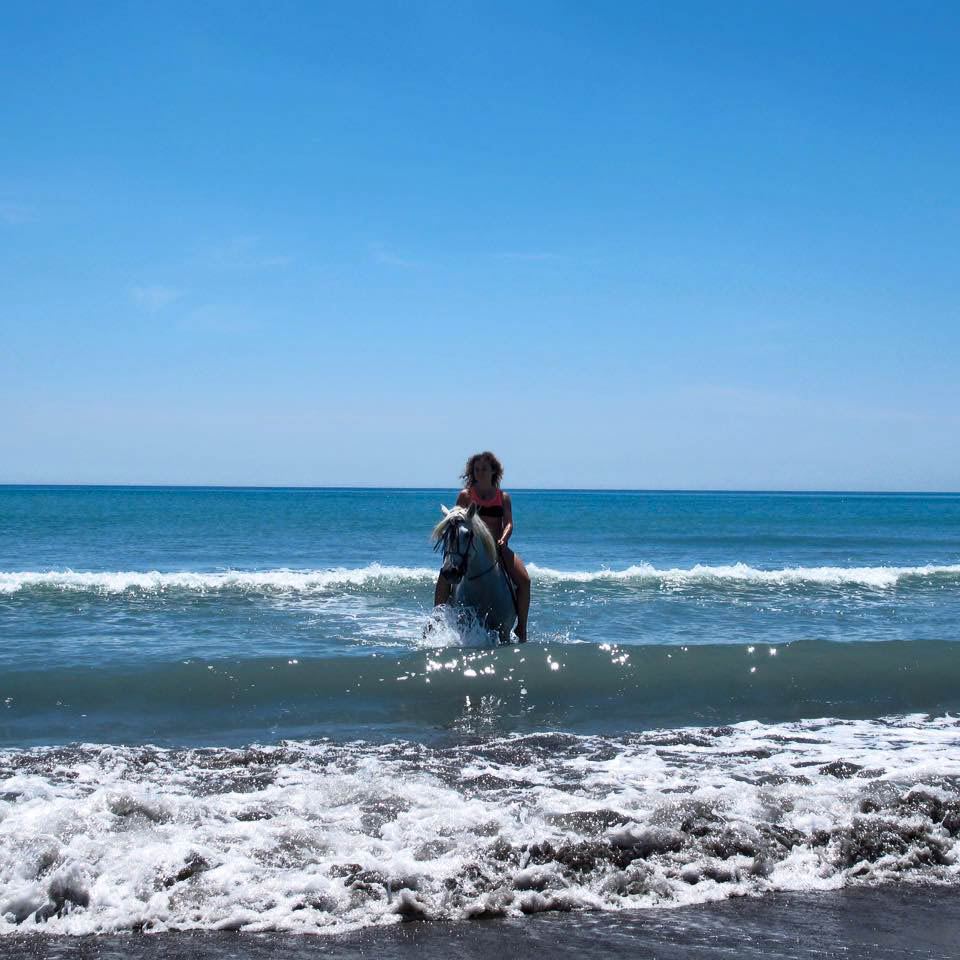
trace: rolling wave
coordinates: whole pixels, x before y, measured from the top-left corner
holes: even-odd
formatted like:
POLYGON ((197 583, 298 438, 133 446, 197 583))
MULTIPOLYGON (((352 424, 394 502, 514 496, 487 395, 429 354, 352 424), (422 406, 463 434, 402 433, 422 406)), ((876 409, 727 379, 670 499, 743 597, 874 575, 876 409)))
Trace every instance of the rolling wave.
MULTIPOLYGON (((107 595, 128 593, 161 594, 170 592, 267 594, 280 593, 320 593, 337 589, 354 588, 376 591, 407 583, 431 583, 437 576, 436 568, 396 566, 376 562, 363 567, 316 570, 281 569, 254 571, 232 570, 216 572, 188 571, 174 572, 146 571, 82 571, 66 570, 0 572, 0 594, 54 591, 107 595)), ((543 584, 629 584, 673 587, 703 585, 718 588, 729 585, 857 587, 883 590, 914 582, 937 582, 960 586, 960 564, 911 566, 809 567, 800 566, 766 570, 741 563, 726 565, 698 564, 692 567, 660 569, 649 564, 632 565, 622 570, 567 571, 531 564, 527 566, 534 581, 543 584)))
POLYGON ((785 646, 755 645, 643 646, 536 644, 480 650, 450 650, 393 656, 198 661, 87 668, 50 667, 7 671, 0 677, 0 743, 17 744, 98 740, 107 742, 234 743, 302 736, 453 737, 562 728, 592 733, 615 733, 663 727, 755 720, 781 722, 820 717, 867 718, 898 713, 960 711, 960 644, 940 641, 893 642, 864 644, 799 641, 785 646))

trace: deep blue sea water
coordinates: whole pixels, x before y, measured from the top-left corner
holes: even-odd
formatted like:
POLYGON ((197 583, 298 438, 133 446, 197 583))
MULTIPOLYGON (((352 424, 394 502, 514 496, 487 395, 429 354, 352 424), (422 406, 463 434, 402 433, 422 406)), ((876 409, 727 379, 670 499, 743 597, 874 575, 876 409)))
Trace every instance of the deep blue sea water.
POLYGON ((919 495, 514 491, 515 550, 526 560, 534 583, 528 645, 495 647, 477 630, 464 637, 451 617, 427 633, 438 562, 428 535, 455 490, 0 487, 0 934, 30 923, 56 933, 191 928, 339 931, 406 916, 468 917, 693 903, 736 895, 921 879, 955 883, 960 865, 960 495, 919 495))

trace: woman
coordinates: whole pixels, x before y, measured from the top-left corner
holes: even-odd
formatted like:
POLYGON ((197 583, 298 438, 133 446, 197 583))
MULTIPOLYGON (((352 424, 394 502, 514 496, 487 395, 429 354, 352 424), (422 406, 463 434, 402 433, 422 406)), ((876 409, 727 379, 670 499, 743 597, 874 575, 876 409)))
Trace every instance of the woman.
MULTIPOLYGON (((507 545, 513 531, 512 505, 510 495, 499 489, 504 467, 490 450, 472 455, 467 461, 462 478, 466 484, 457 497, 456 505, 468 508, 472 502, 477 505, 479 514, 490 530, 497 545, 501 563, 516 587, 518 622, 515 632, 520 643, 527 640, 527 623, 530 600, 530 577, 522 560, 507 545)), ((441 575, 438 579, 435 591, 435 606, 447 603, 451 593, 451 584, 441 575)))

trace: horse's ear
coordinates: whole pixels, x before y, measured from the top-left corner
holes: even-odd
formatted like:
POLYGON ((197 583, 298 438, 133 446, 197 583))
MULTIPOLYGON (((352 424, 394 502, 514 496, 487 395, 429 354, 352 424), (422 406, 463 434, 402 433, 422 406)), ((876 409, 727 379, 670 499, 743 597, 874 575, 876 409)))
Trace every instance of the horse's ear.
POLYGON ((448 516, 450 512, 450 511, 444 504, 440 504, 440 508, 444 516, 448 516))
POLYGON ((469 507, 467 512, 467 516, 472 519, 476 513, 477 509, 477 505, 475 503, 471 503, 469 507))

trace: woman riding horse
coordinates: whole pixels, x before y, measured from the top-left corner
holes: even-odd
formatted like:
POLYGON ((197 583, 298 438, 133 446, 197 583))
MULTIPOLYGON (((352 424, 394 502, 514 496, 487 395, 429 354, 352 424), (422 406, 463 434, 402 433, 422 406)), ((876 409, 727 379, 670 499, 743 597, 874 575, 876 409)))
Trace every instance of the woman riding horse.
MULTIPOLYGON (((480 516, 490 530, 496 543, 501 563, 516 588, 518 622, 515 632, 521 643, 527 640, 527 623, 530 600, 530 577, 522 560, 507 545, 513 529, 511 496, 500 489, 503 467, 495 455, 489 451, 473 454, 467 461, 462 478, 466 484, 457 497, 456 505, 466 508, 475 503, 480 516)), ((441 573, 436 584, 434 604, 438 606, 448 602, 451 595, 451 585, 441 573)))

